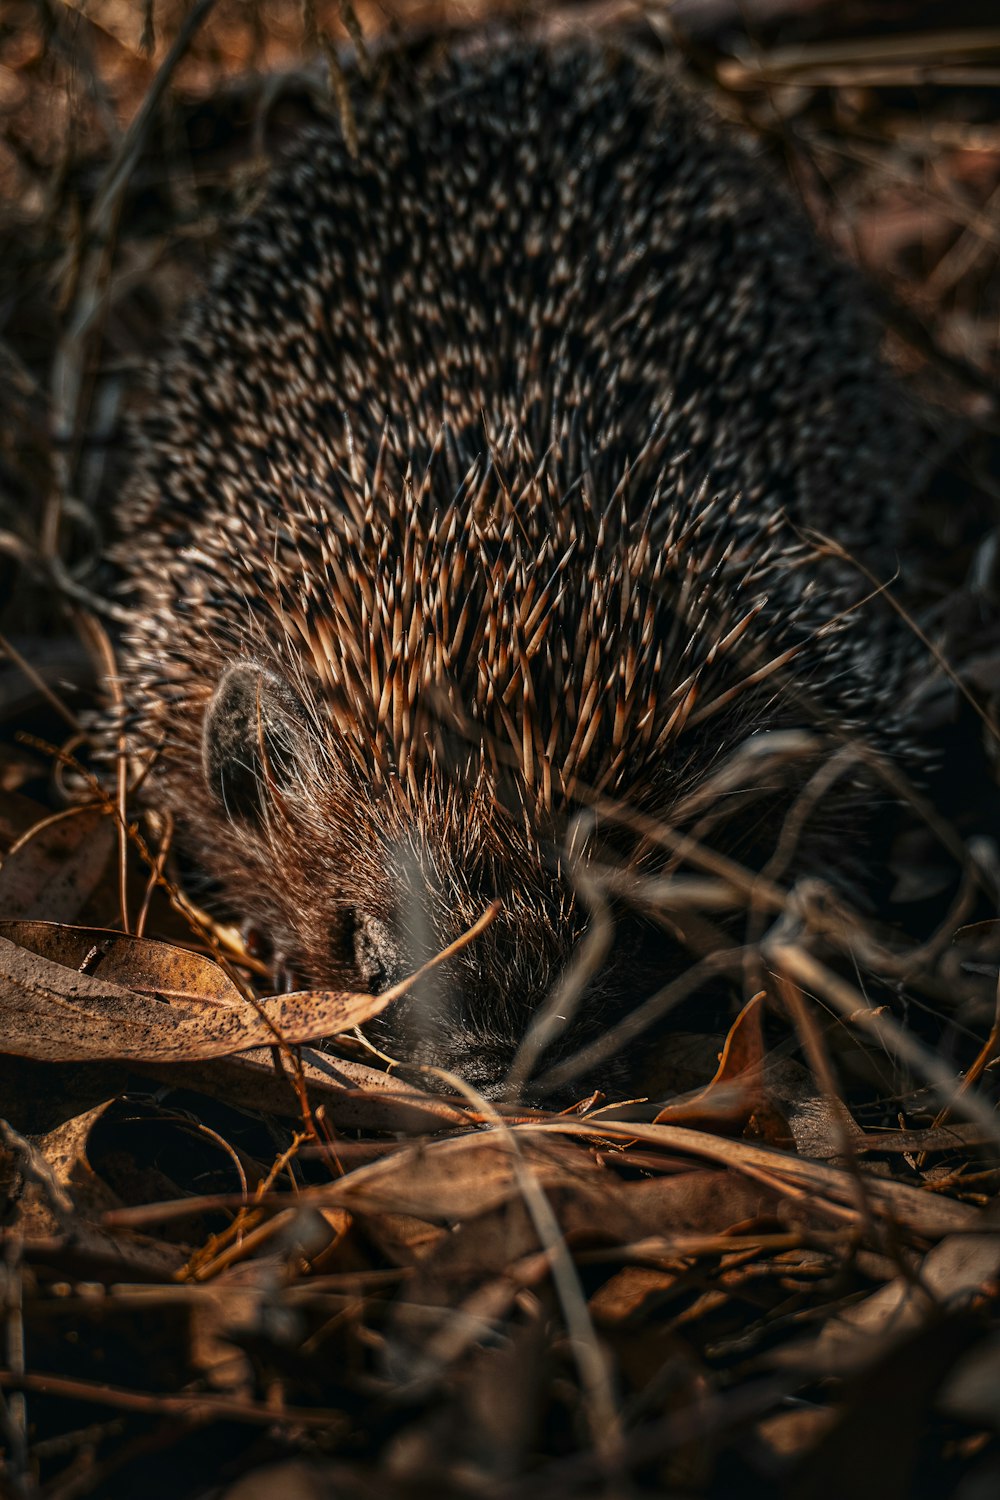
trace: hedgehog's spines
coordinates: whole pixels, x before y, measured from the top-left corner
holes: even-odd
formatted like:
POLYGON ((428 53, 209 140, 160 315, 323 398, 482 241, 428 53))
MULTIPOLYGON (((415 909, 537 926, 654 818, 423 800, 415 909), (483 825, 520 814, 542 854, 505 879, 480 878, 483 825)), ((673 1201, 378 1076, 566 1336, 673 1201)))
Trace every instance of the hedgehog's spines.
POLYGON ((333 123, 314 128, 276 175, 267 200, 243 225, 158 373, 123 514, 128 535, 118 554, 136 589, 136 615, 122 666, 137 750, 164 746, 150 788, 174 809, 208 866, 271 926, 313 979, 360 982, 347 950, 363 916, 398 924, 414 867, 425 870, 431 931, 444 940, 500 892, 507 908, 476 951, 515 951, 526 997, 565 957, 580 915, 558 851, 577 808, 595 797, 616 799, 667 820, 748 735, 804 721, 892 753, 906 726, 864 703, 877 677, 887 699, 899 680, 900 638, 872 625, 865 580, 846 560, 820 555, 801 530, 829 532, 878 572, 893 552, 896 501, 916 479, 911 418, 882 371, 862 299, 748 153, 705 116, 662 66, 578 38, 545 45, 494 36, 492 49, 465 42, 375 97, 356 79, 356 155, 333 123), (213 776, 226 774, 218 687, 236 663, 260 674, 269 724, 282 724, 280 801, 267 810, 267 779, 242 789, 263 818, 228 817, 204 780, 203 726, 209 710, 213 776))

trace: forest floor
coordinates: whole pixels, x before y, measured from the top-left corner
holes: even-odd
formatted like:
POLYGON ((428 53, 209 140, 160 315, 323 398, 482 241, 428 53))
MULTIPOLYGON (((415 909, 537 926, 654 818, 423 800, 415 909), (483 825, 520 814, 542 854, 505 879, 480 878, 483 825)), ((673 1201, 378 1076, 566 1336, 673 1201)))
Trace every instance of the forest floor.
MULTIPOLYGON (((675 0, 674 5, 488 6, 523 26, 630 27, 642 44, 676 52, 691 81, 759 141, 825 237, 869 278, 885 321, 888 358, 934 416, 934 474, 912 520, 907 584, 941 687, 926 728, 932 768, 883 854, 891 876, 885 911, 853 911, 806 882, 780 892, 763 937, 752 872, 737 889, 753 939, 729 985, 725 1024, 701 1032, 695 1010, 647 1047, 649 1088, 625 1105, 593 1092, 559 1113, 428 1090, 417 1070, 385 1067, 346 1038, 333 1053, 309 1044, 353 1029, 379 1003, 362 996, 269 993, 267 965, 191 896, 165 819, 139 806, 127 764, 109 780, 92 756, 86 719, 112 669, 123 609, 104 555, 131 393, 233 218, 257 195, 273 154, 305 119, 344 108, 338 49, 425 27, 474 25, 484 4, 9 0, 0 16, 0 875, 0 1497, 266 1500, 680 1495, 808 1500, 982 1500, 1000 1493, 1000 919, 1000 719, 1000 384, 1000 24, 990 4, 847 0, 675 0)), ((702 868, 707 944, 684 982, 692 995, 734 938, 715 926, 713 896, 734 889, 709 863, 702 868)))

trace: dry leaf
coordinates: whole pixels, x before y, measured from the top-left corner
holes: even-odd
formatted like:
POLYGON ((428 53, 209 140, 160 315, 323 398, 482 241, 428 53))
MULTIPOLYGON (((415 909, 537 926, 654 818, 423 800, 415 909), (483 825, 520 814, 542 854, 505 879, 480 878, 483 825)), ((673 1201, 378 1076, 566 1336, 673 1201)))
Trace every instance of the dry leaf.
POLYGON ((380 1013, 397 997, 391 991, 379 997, 331 991, 294 993, 250 1004, 209 960, 174 946, 97 930, 59 928, 43 923, 4 923, 0 925, 0 1048, 8 1053, 50 1062, 119 1059, 141 1062, 181 1062, 223 1056, 280 1040, 293 1044, 347 1031, 380 1013), (145 976, 142 993, 101 974, 106 954, 110 971, 145 976), (93 974, 44 955, 48 948, 61 955, 93 955, 93 974), (127 952, 141 953, 141 966, 132 967, 127 952))
POLYGON ((735 1134, 742 1131, 754 1120, 759 1134, 775 1144, 791 1144, 790 1131, 768 1086, 766 1053, 763 1034, 764 992, 759 992, 743 1007, 726 1037, 715 1075, 705 1088, 683 1099, 670 1102, 656 1115, 654 1123, 683 1125, 735 1134))
POLYGON ((116 837, 113 821, 101 808, 81 808, 67 813, 32 835, 4 860, 0 873, 0 918, 44 918, 52 922, 71 921, 79 914, 102 880, 115 847, 116 837))

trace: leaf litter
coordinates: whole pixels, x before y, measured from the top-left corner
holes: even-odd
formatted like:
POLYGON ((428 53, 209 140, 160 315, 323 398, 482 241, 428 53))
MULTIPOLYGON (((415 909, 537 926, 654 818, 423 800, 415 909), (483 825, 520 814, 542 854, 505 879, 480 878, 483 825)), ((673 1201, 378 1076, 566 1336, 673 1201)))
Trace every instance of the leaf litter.
MULTIPOLYGON (((996 1113, 999 948, 995 778, 942 780, 892 846, 895 899, 910 928, 848 909, 814 880, 790 888, 697 858, 640 895, 689 942, 692 966, 591 1058, 561 1060, 548 1079, 580 1095, 562 1109, 490 1102, 373 1053, 356 1031, 394 996, 267 991, 267 965, 194 903, 165 824, 132 812, 135 785, 95 786, 78 729, 117 611, 96 559, 128 381, 179 305, 221 218, 255 193, 259 158, 312 112, 317 90, 337 89, 334 38, 384 26, 374 8, 288 3, 50 7, 17 0, 0 43, 0 172, 15 214, 3 224, 0 465, 0 574, 11 604, 0 598, 0 1178, 3 1188, 0 1486, 12 1496, 288 1497, 714 1495, 978 1497, 1000 1489, 1000 1234, 996 1113), (642 1096, 621 1103, 591 1087, 614 1045, 642 1054, 642 1096), (722 986, 730 998, 722 1025, 698 1031, 686 1000, 722 986), (307 33, 334 75, 303 64, 307 33), (741 947, 723 924, 734 911, 747 917, 741 947), (662 1015, 683 1006, 681 1022, 663 1036, 662 1015)), ((996 762, 995 464, 997 421, 996 191, 1000 190, 1000 135, 985 99, 1000 58, 994 19, 931 3, 910 26, 819 1, 679 3, 653 17, 720 104, 781 158, 818 225, 883 288, 896 363, 944 401, 951 479, 924 502, 933 636, 959 666, 928 710, 928 734, 950 734, 965 694, 965 736, 996 762)), ((477 11, 429 5, 418 19, 465 24, 477 11)), ((715 793, 747 784, 746 764, 721 765, 715 793)), ((627 874, 606 871, 607 891, 621 895, 627 874)))

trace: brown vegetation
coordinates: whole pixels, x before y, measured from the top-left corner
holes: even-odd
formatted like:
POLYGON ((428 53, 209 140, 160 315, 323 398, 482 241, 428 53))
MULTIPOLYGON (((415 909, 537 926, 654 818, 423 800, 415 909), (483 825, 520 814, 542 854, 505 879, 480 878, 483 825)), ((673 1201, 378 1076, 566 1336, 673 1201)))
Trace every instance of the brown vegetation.
POLYGON ((690 970, 586 1057, 560 1065, 563 1087, 625 1045, 644 1050, 644 1098, 621 1105, 592 1094, 561 1114, 486 1104, 457 1081, 385 1065, 352 1035, 394 996, 268 994, 269 971, 237 932, 200 912, 172 856, 170 821, 136 813, 126 765, 110 789, 89 770, 85 713, 113 663, 119 608, 102 555, 122 422, 137 374, 208 259, 224 218, 258 193, 269 152, 338 87, 337 45, 399 25, 470 24, 482 6, 277 3, 11 0, 0 17, 0 1167, 4 1182, 0 1368, 0 1495, 40 1496, 356 1496, 781 1495, 975 1498, 1000 1488, 996 1069, 1000 1046, 995 696, 998 690, 995 538, 1000 215, 1000 32, 985 5, 834 4, 826 0, 681 0, 667 7, 588 6, 588 21, 659 28, 725 112, 759 132, 826 234, 880 287, 896 365, 936 406, 946 458, 914 521, 916 622, 942 663, 940 709, 926 729, 939 766, 925 792, 897 787, 908 809, 887 855, 897 884, 884 912, 859 914, 815 878, 788 888, 689 846, 686 866, 640 898, 692 934, 690 970), (729 1032, 647 1040, 649 1022, 721 977, 732 999, 729 1032), (719 914, 746 914, 738 946, 719 914))

